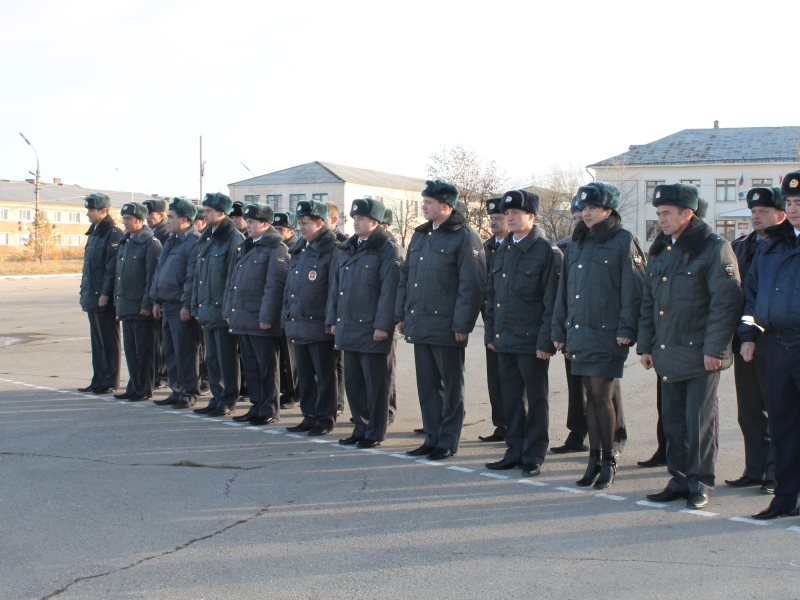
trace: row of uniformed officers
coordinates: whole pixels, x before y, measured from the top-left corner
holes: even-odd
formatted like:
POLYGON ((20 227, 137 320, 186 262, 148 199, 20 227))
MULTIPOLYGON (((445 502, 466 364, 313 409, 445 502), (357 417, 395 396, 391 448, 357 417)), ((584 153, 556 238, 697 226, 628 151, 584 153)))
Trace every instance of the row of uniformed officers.
POLYGON ((521 468, 524 476, 538 476, 548 447, 548 366, 555 351, 564 351, 572 379, 581 379, 590 457, 579 486, 611 487, 625 434, 619 383, 630 347, 637 343, 642 364, 658 373, 669 484, 649 499, 664 502, 686 497, 689 508, 705 508, 713 489, 717 423, 717 388, 720 372, 732 363, 731 339, 738 325, 742 360, 751 362, 760 337, 767 339, 767 402, 775 453, 776 496, 760 519, 796 512, 799 480, 797 363, 800 347, 797 229, 800 223, 800 173, 790 173, 781 189, 757 188, 747 195, 750 206, 767 206, 790 217, 775 223, 751 257, 744 304, 738 264, 730 244, 715 234, 696 213, 704 207, 696 187, 678 184, 656 186, 653 199, 661 228, 646 260, 634 236, 621 226, 618 188, 598 181, 580 188, 572 206, 582 216, 562 250, 544 238, 536 225, 539 197, 524 190, 513 190, 486 203, 495 237, 484 246, 458 207, 458 190, 446 181, 428 181, 421 200, 425 223, 415 230, 405 255, 385 227, 387 210, 378 199, 355 200, 350 211, 356 234, 340 242, 326 223, 327 205, 316 201, 298 202, 296 215, 278 214, 265 204, 245 205, 246 239, 228 218, 233 203, 223 194, 207 194, 203 202, 206 228, 200 233, 194 225, 197 207, 178 197, 170 204, 164 248, 146 223, 147 207, 131 201, 123 206, 124 235, 108 217, 108 197, 95 193, 85 200, 91 222, 81 289, 82 305, 90 317, 95 375, 88 389, 102 394, 119 384, 102 354, 113 345, 114 314, 122 323, 130 381, 121 398, 141 400, 151 396, 154 374, 152 317, 162 318, 163 347, 172 394, 164 401, 178 408, 193 406, 198 392, 197 351, 201 327, 212 399, 200 414, 225 415, 233 411, 239 394, 238 347, 252 407, 236 419, 258 424, 273 423, 279 416, 279 358, 282 346, 291 350, 303 420, 289 430, 325 436, 337 418, 337 352, 344 354, 344 384, 355 427, 341 443, 373 448, 385 438, 393 386, 394 330, 413 346, 425 442, 407 454, 442 461, 457 452, 464 415, 464 351, 479 314, 483 310, 490 390, 502 400, 493 403, 494 439, 505 438, 506 454, 489 469, 521 468), (300 237, 296 242, 281 234, 273 224, 289 229, 294 216, 300 237))

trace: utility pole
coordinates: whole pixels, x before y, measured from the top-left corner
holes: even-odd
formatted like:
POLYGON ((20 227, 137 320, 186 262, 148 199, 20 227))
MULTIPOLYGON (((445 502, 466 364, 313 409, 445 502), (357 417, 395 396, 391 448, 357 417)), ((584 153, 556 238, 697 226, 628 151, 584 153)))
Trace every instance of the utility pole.
POLYGON ((42 253, 40 243, 39 229, 41 225, 40 220, 39 202, 40 190, 40 170, 38 154, 30 142, 22 132, 18 133, 26 143, 26 144, 30 146, 34 152, 36 160, 36 172, 30 174, 34 175, 35 197, 35 204, 34 229, 33 233, 34 237, 34 254, 35 258, 42 262, 42 253))
POLYGON ((199 176, 199 181, 200 185, 199 190, 199 204, 202 205, 203 197, 203 180, 204 174, 205 164, 203 160, 203 149, 202 134, 199 138, 199 159, 200 163, 199 176))

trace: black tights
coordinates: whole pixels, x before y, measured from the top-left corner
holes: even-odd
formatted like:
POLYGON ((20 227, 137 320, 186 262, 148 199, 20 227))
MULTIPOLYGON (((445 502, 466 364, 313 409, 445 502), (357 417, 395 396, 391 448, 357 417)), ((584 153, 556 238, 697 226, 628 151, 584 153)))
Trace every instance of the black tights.
POLYGON ((582 383, 585 389, 587 400, 586 404, 587 420, 590 450, 601 450, 605 453, 611 453, 613 448, 614 436, 616 424, 616 411, 611 399, 613 379, 599 376, 582 376, 582 383))

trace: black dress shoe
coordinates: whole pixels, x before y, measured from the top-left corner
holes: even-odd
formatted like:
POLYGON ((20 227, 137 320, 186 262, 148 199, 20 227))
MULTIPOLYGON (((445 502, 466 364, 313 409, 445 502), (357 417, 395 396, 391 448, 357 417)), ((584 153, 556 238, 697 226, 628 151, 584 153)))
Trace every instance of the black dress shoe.
POLYGON ((368 439, 365 438, 359 441, 355 444, 360 448, 373 448, 381 445, 380 441, 368 439))
POLYGON ((307 435, 314 437, 322 436, 326 435, 332 431, 332 427, 322 426, 315 426, 308 430, 307 435))
POLYGON ((426 433, 424 429, 422 428, 415 428, 413 431, 413 433, 420 435, 426 435, 426 433))
POLYGON ((709 503, 709 495, 704 493, 695 492, 690 494, 686 504, 688 509, 697 510, 707 507, 709 503))
POLYGON ((215 410, 215 406, 211 404, 210 404, 203 408, 194 409, 193 412, 197 414, 206 415, 210 413, 214 410, 215 410))
POLYGON ((92 390, 94 394, 99 395, 103 395, 107 394, 112 393, 116 390, 116 388, 107 386, 98 386, 100 387, 96 387, 92 390))
POLYGON ((733 480, 725 480, 725 484, 731 487, 736 488, 740 488, 760 486, 763 482, 743 475, 737 479, 733 480))
POLYGON ((499 442, 505 440, 505 436, 496 432, 495 432, 488 436, 478 436, 479 441, 484 442, 499 442))
POLYGON ((241 415, 235 416, 231 419, 234 421, 239 422, 246 422, 257 416, 257 410, 255 407, 251 407, 247 412, 241 415))
POLYGON ((455 452, 449 449, 441 448, 435 448, 429 455, 428 453, 427 459, 432 461, 443 460, 453 456, 455 452))
POLYGON ((666 461, 662 458, 660 454, 657 452, 650 458, 646 460, 637 462, 637 465, 642 468, 654 468, 664 466, 666 465, 666 461))
POLYGON ((338 440, 338 444, 347 446, 351 445, 355 445, 364 439, 363 437, 359 437, 354 435, 352 435, 346 438, 338 440))
POLYGON ((194 399, 181 398, 172 405, 172 409, 177 410, 191 408, 195 403, 194 399))
POLYGON ((652 494, 648 494, 646 498, 651 501, 658 502, 670 502, 678 499, 690 497, 688 491, 676 491, 669 488, 666 488, 660 492, 652 494))
POLYGON ((277 422, 279 420, 274 417, 254 416, 249 419, 250 424, 254 426, 259 426, 272 424, 277 422))
POLYGON ((230 415, 232 411, 232 409, 226 406, 217 406, 212 411, 207 413, 209 417, 218 417, 230 415))
POLYGON ((166 398, 152 402, 156 405, 161 406, 167 406, 172 405, 180 400, 180 398, 171 394, 166 398))
POLYGON ((576 485, 583 487, 588 487, 594 484, 600 474, 602 466, 601 459, 601 452, 598 450, 592 450, 589 455, 589 459, 584 474, 580 480, 576 481, 576 485))
POLYGON ((426 456, 432 453, 435 449, 435 447, 423 444, 423 445, 417 448, 412 450, 406 451, 406 454, 410 456, 426 456))
POLYGON ((146 395, 131 395, 127 397, 128 402, 139 402, 144 401, 150 399, 150 396, 146 395))
POLYGON ((563 445, 550 448, 551 453, 558 454, 576 453, 585 452, 589 449, 586 445, 577 446, 565 443, 563 445))
POLYGON ((539 464, 533 463, 535 464, 525 465, 522 468, 522 476, 529 477, 539 476, 541 473, 541 467, 539 464))
POLYGON ((771 520, 779 517, 788 516, 798 516, 799 512, 797 507, 789 511, 775 508, 771 505, 768 508, 756 514, 752 515, 752 519, 763 520, 771 520))
POLYGON ((484 463, 486 468, 492 470, 508 470, 520 467, 521 463, 517 461, 502 459, 495 462, 484 463))
POLYGON ((773 480, 765 480, 760 487, 761 493, 768 494, 774 494, 777 482, 773 480))
POLYGON ((290 432, 306 432, 310 431, 313 427, 313 425, 306 422, 302 422, 294 426, 287 427, 286 430, 290 432))
POLYGON ((128 393, 124 392, 124 393, 115 394, 112 396, 116 399, 121 400, 126 400, 130 398, 131 397, 128 393))
POLYGON ((84 393, 92 392, 96 391, 94 390, 99 386, 97 386, 90 384, 91 385, 81 388, 77 388, 77 391, 84 393))

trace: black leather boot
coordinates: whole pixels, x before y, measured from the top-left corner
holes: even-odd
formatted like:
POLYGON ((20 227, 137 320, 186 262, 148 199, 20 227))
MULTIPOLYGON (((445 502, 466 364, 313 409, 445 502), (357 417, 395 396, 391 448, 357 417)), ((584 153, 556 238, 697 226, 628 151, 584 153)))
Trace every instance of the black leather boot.
POLYGON ((595 489, 605 489, 609 487, 613 484, 617 468, 616 460, 611 452, 603 452, 600 473, 594 485, 595 489))
POLYGON ((589 459, 586 470, 582 478, 576 482, 577 485, 583 487, 590 487, 601 472, 600 457, 601 453, 600 450, 590 450, 589 459))

